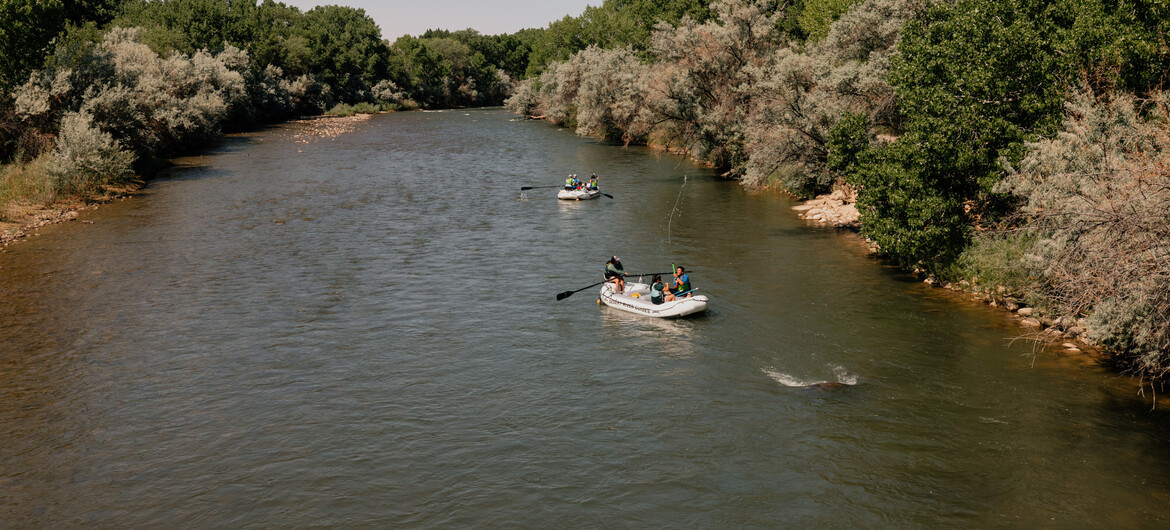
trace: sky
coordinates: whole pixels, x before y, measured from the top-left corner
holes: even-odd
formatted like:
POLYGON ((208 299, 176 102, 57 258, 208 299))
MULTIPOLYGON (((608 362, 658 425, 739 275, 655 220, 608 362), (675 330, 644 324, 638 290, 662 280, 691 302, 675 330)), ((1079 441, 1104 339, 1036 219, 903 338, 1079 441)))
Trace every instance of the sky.
POLYGON ((455 31, 470 28, 474 29, 485 35, 513 33, 524 28, 545 28, 550 23, 566 16, 578 16, 590 5, 600 5, 603 0, 342 0, 326 1, 304 0, 277 0, 288 5, 295 6, 305 11, 320 5, 340 5, 362 9, 375 21, 382 31, 382 37, 392 42, 403 35, 419 36, 429 29, 443 29, 455 31))

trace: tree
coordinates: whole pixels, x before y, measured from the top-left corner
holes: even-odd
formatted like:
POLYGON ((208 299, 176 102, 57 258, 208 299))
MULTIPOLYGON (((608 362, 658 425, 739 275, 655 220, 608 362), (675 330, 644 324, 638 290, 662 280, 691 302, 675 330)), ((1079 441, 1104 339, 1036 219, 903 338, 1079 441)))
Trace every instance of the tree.
MULTIPOLYGON (((838 120, 850 113, 863 115, 868 126, 890 130, 896 126, 897 116, 893 91, 886 79, 902 25, 922 10, 922 0, 866 0, 855 6, 832 23, 826 36, 799 49, 787 46, 778 47, 763 68, 751 113, 747 116, 746 145, 748 156, 743 179, 748 186, 777 182, 798 196, 810 196, 827 192, 836 179, 853 170, 851 166, 828 171, 826 161, 832 152, 827 143, 838 120)), ((873 133, 864 129, 857 141, 866 141, 873 133)))
POLYGON ((651 49, 657 61, 649 80, 647 102, 660 124, 664 142, 681 147, 722 169, 739 171, 746 159, 744 130, 746 113, 753 105, 754 88, 769 54, 776 46, 780 36, 775 22, 779 14, 768 14, 769 3, 763 0, 748 1, 723 1, 713 4, 712 8, 718 15, 717 20, 701 24, 685 17, 676 29, 661 21, 653 34, 651 49))
POLYGON ((51 49, 51 42, 70 24, 79 25, 89 21, 104 24, 112 18, 123 0, 0 0, 0 91, 5 93, 14 86, 25 81, 31 71, 41 66, 44 59, 51 49))
POLYGON ((1040 17, 1045 8, 1022 1, 961 0, 954 4, 938 3, 904 27, 889 77, 907 126, 895 144, 878 148, 872 167, 864 167, 852 180, 859 188, 859 205, 864 231, 895 259, 910 264, 922 262, 931 270, 954 259, 967 243, 968 228, 975 219, 998 215, 1005 201, 991 190, 1000 177, 998 159, 1018 160, 1025 140, 1054 130, 1070 70, 1053 45, 1060 41, 1051 35, 1059 30, 1040 17))
POLYGON ((362 101, 367 96, 369 88, 387 76, 389 49, 381 38, 379 28, 364 10, 338 6, 321 6, 306 12, 300 28, 307 39, 310 53, 308 60, 310 72, 324 83, 332 88, 335 94, 344 101, 362 101))
POLYGON ((830 26, 838 17, 847 11, 854 4, 859 0, 804 0, 803 8, 797 18, 800 27, 810 40, 815 41, 822 39, 828 34, 830 26))

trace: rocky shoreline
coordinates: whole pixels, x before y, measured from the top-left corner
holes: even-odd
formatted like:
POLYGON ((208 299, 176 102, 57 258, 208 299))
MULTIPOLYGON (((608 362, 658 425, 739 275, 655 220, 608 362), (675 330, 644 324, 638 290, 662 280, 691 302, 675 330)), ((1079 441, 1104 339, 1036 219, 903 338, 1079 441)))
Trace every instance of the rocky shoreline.
POLYGON ((857 193, 853 188, 847 185, 840 185, 829 194, 819 196, 793 208, 801 218, 816 223, 825 224, 843 228, 860 229, 860 214, 856 207, 857 193))

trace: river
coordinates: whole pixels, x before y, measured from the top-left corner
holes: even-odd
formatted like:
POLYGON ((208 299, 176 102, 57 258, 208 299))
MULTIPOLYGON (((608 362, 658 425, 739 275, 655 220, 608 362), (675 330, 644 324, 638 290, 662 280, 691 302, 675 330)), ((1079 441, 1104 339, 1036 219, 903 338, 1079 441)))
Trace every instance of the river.
POLYGON ((105 206, 10 247, 0 258, 0 515, 5 527, 569 527, 1165 527, 1170 524, 1170 416, 1137 393, 1134 383, 1085 358, 1035 348, 1006 313, 926 285, 868 256, 857 234, 805 225, 782 194, 748 191, 676 156, 641 148, 623 148, 491 109, 384 114, 366 120, 298 122, 233 136, 203 156, 182 158, 140 196, 105 206), (673 262, 692 269, 692 284, 713 300, 706 315, 682 320, 657 320, 597 306, 594 288, 557 302, 555 294, 598 282, 603 263, 615 253, 632 272, 666 271, 673 262), (601 175, 601 200, 557 202, 554 189, 518 189, 559 184, 569 172, 601 175), (844 383, 825 390, 803 386, 820 382, 844 383))

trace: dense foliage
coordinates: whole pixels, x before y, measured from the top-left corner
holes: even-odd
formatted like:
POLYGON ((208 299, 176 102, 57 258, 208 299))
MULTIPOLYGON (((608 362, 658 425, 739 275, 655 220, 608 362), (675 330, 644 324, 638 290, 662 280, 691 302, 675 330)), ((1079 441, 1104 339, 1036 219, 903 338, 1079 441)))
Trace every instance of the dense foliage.
POLYGON ((39 68, 43 59, 51 48, 52 42, 68 25, 80 25, 86 22, 105 23, 112 19, 122 0, 0 0, 0 91, 5 91, 22 82, 32 70, 39 68))
POLYGON ((1024 255, 1012 265, 1042 279, 1040 290, 1057 314, 1078 318, 1087 315, 1086 323, 1094 338, 1121 351, 1132 352, 1138 357, 1137 372, 1161 379, 1170 371, 1170 100, 1164 92, 1154 93, 1144 104, 1124 93, 1095 94, 1084 90, 1075 92, 1069 102, 1063 129, 1055 136, 1027 144, 1027 154, 1000 184, 1002 191, 1009 191, 1025 201, 1020 212, 1028 221, 1021 230, 1031 236, 1024 255))
POLYGON ((0 162, 28 162, 51 150, 67 113, 85 111, 95 130, 110 134, 118 145, 146 158, 171 154, 178 145, 196 145, 226 129, 238 129, 297 114, 369 112, 393 108, 499 105, 511 91, 512 77, 527 70, 531 36, 481 36, 473 30, 429 33, 419 38, 404 37, 391 44, 382 39, 378 26, 360 9, 326 5, 304 12, 273 0, 39 0, 32 2, 0 1, 0 89, 0 162), (208 58, 232 57, 223 64, 237 76, 227 87, 211 82, 205 69, 208 58), (158 80, 145 79, 143 71, 125 69, 150 62, 168 65, 144 70, 161 72, 158 80), (39 113, 24 103, 45 100, 50 107, 39 113), (136 44, 130 60, 118 50, 127 42, 136 44), (171 122, 159 123, 155 115, 166 115, 171 122))
POLYGON ((629 48, 642 57, 647 57, 645 52, 649 49, 655 26, 662 20, 673 25, 678 23, 685 17, 700 23, 713 18, 714 12, 709 8, 710 0, 604 0, 600 6, 590 6, 578 17, 567 16, 552 23, 544 30, 530 35, 532 51, 527 70, 529 76, 538 75, 553 63, 568 60, 570 56, 591 46, 607 49, 629 48))
POLYGON ((1094 0, 1066 0, 1054 2, 965 0, 953 3, 939 3, 905 26, 889 77, 905 120, 899 141, 872 154, 874 161, 850 177, 861 189, 861 209, 866 233, 898 260, 934 268, 951 261, 966 247, 970 226, 1000 217, 1007 204, 991 190, 1003 175, 1000 160, 1019 161, 1025 141, 1052 133, 1060 122, 1062 105, 1069 87, 1082 71, 1092 73, 1094 83, 1141 85, 1149 72, 1132 70, 1127 66, 1158 64, 1165 70, 1167 56, 1158 57, 1143 38, 1156 38, 1166 19, 1146 27, 1131 11, 1094 0))

